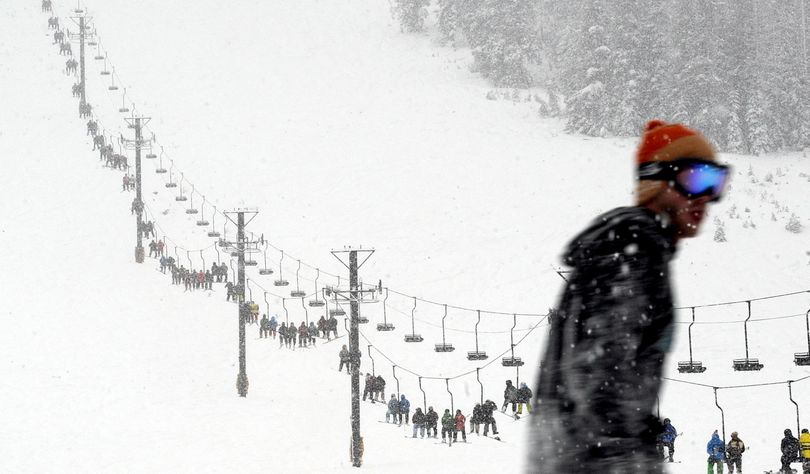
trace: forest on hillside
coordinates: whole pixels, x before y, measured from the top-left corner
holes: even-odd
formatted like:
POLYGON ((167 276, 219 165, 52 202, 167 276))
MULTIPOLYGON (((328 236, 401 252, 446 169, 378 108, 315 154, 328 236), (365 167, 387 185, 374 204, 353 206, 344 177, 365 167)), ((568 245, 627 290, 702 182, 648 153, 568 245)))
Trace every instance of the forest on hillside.
POLYGON ((423 31, 430 26, 445 44, 471 49, 473 60, 470 68, 489 80, 495 87, 514 88, 542 87, 548 92, 540 107, 541 114, 564 117, 567 131, 594 136, 636 136, 645 122, 654 117, 687 123, 705 133, 722 151, 751 154, 804 149, 810 146, 810 76, 808 72, 807 23, 810 0, 586 0, 569 3, 551 0, 433 0, 390 0, 393 13, 405 34, 423 31))

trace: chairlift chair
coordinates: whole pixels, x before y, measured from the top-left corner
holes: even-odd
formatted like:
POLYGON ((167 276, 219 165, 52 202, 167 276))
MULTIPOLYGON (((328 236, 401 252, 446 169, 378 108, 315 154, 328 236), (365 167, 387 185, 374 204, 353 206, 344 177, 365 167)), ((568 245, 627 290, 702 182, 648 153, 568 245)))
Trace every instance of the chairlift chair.
POLYGON ((179 190, 179 195, 175 197, 175 201, 179 202, 183 202, 188 200, 188 198, 184 195, 183 194, 182 182, 184 181, 184 176, 182 172, 181 175, 181 179, 179 183, 180 184, 178 188, 179 190))
POLYGON ((735 371, 759 371, 765 366, 760 363, 758 359, 749 357, 747 324, 751 317, 751 301, 746 301, 748 309, 748 316, 744 322, 745 352, 746 350, 745 358, 735 359, 734 358, 732 366, 735 371))
POLYGON ((800 366, 805 366, 810 365, 810 352, 802 352, 798 353, 794 353, 794 361, 795 365, 800 366))
POLYGON ((279 263, 279 279, 274 281, 274 286, 279 287, 285 287, 289 285, 288 281, 283 279, 282 264, 284 257, 284 252, 282 249, 281 253, 281 257, 279 263))
POLYGON ((442 343, 436 343, 434 348, 435 352, 453 352, 455 349, 451 343, 447 343, 445 339, 445 320, 447 316, 447 306, 445 303, 444 308, 444 314, 442 318, 442 343))
POLYGON ((695 308, 692 306, 692 321, 689 326, 688 330, 689 352, 689 361, 682 361, 678 362, 678 369, 679 373, 702 373, 706 371, 706 367, 703 366, 702 362, 693 360, 692 353, 692 327, 695 323, 695 308))
POLYGON ((111 74, 111 84, 108 88, 108 90, 113 91, 115 91, 119 89, 117 85, 115 84, 115 80, 114 67, 113 70, 113 74, 111 74))
POLYGON ((100 72, 100 75, 104 76, 109 75, 111 74, 109 70, 107 70, 107 63, 106 56, 102 58, 104 60, 104 64, 103 68, 100 72))
POLYGON ((360 308, 358 304, 358 323, 361 324, 367 324, 369 321, 369 319, 365 316, 361 314, 360 315, 359 308, 360 308))
POLYGON ((239 256, 239 252, 237 251, 232 251, 230 254, 230 256, 235 258, 239 256))
POLYGON ((196 221, 196 225, 200 227, 208 226, 210 222, 206 220, 204 216, 204 208, 206 200, 204 195, 203 198, 203 203, 201 206, 200 211, 200 218, 196 221))
POLYGON ((478 343, 478 326, 480 323, 481 316, 480 314, 480 310, 477 310, 478 318, 475 327, 475 341, 476 347, 475 351, 468 351, 467 355, 467 359, 473 361, 484 360, 488 358, 488 356, 485 351, 479 350, 478 343))
POLYGON ((192 185, 192 190, 189 194, 190 196, 190 203, 189 208, 186 209, 185 213, 190 215, 194 215, 198 213, 198 211, 193 205, 193 196, 195 192, 195 187, 196 186, 192 185))
POLYGON ((794 361, 795 365, 800 366, 806 366, 810 365, 810 309, 806 313, 806 325, 808 348, 808 352, 802 352, 794 353, 794 361))
POLYGON ((302 298, 306 296, 306 292, 300 289, 300 280, 299 275, 301 267, 301 262, 299 258, 298 262, 298 266, 296 272, 296 288, 290 292, 291 297, 298 298, 302 298))
MULTIPOLYGON (((175 188, 177 187, 177 183, 173 181, 173 171, 172 173, 173 167, 173 160, 171 160, 171 163, 169 171, 169 180, 165 185, 166 188, 175 188)), ((161 156, 162 158, 162 154, 161 152, 161 156)))
POLYGON ((346 313, 343 309, 340 308, 336 309, 330 309, 328 314, 332 317, 341 317, 346 315, 346 313))
POLYGON ((376 329, 381 332, 386 332, 393 331, 396 327, 391 323, 387 322, 387 315, 386 304, 388 297, 388 290, 386 287, 386 292, 385 296, 383 300, 383 311, 384 323, 378 323, 376 329))
POLYGON ((155 170, 157 174, 164 174, 168 171, 163 167, 162 161, 163 155, 163 149, 161 146, 161 153, 158 166, 156 170, 155 170))
POLYGON ((274 273, 272 269, 270 269, 267 265, 267 249, 269 245, 269 243, 265 241, 264 258, 264 265, 263 267, 259 269, 259 274, 262 275, 270 275, 274 273))
POLYGON ((207 233, 208 237, 217 238, 219 238, 221 234, 217 231, 215 230, 214 223, 217 211, 216 206, 214 206, 214 212, 212 216, 211 230, 207 233))
POLYGON ((414 315, 416 307, 416 299, 417 298, 413 297, 414 305, 412 309, 412 333, 404 335, 404 341, 410 343, 417 343, 423 341, 423 337, 420 335, 415 333, 415 317, 414 315))
POLYGON ((122 90, 124 91, 122 95, 122 106, 117 110, 121 113, 126 113, 130 112, 130 110, 126 105, 126 87, 122 90))
POLYGON ((519 367, 524 365, 524 363, 520 357, 509 356, 502 358, 502 366, 507 367, 519 367))
POLYGON ((309 301, 309 307, 321 307, 325 306, 325 301, 318 299, 318 281, 320 274, 320 270, 316 267, 315 290, 315 299, 309 301))
POLYGON ((679 373, 702 373, 706 371, 706 368, 701 361, 689 360, 691 361, 680 361, 677 368, 679 373))

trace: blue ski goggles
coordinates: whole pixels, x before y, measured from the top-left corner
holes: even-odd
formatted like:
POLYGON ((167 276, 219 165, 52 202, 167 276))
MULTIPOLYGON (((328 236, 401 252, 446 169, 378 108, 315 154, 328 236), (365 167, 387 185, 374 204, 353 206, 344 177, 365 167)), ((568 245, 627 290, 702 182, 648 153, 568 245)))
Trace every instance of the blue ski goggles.
POLYGON ((671 186, 688 199, 696 199, 701 197, 710 196, 713 203, 720 200, 727 184, 731 167, 701 158, 681 158, 675 161, 661 162, 650 162, 640 165, 638 169, 638 180, 655 180, 668 181, 671 186))

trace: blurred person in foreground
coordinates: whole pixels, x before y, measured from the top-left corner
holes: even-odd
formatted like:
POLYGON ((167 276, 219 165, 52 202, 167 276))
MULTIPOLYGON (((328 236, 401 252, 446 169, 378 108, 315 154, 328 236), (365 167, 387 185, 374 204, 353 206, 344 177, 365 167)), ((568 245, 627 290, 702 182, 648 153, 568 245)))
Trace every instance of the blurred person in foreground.
POLYGON ((716 163, 714 147, 700 133, 685 126, 655 120, 647 123, 637 154, 637 206, 617 208, 602 215, 570 242, 563 260, 572 269, 551 327, 541 367, 532 424, 527 472, 545 473, 598 472, 607 474, 665 472, 655 445, 664 425, 652 414, 661 383, 663 362, 672 342, 673 312, 669 264, 681 239, 695 237, 706 214, 708 204, 721 198, 730 172, 726 166, 716 163))

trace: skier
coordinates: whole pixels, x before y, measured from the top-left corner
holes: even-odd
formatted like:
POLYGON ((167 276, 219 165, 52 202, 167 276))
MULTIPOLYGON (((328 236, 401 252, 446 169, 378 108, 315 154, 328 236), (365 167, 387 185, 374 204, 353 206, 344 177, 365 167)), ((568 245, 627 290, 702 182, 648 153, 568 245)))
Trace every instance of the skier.
POLYGON ((637 180, 636 206, 618 208, 599 216, 590 227, 573 239, 563 259, 573 270, 552 321, 539 376, 532 427, 529 469, 536 472, 635 472, 660 473, 664 469, 655 447, 657 436, 664 428, 653 412, 660 386, 664 360, 671 346, 673 330, 673 307, 669 267, 679 241, 696 235, 705 216, 708 204, 722 196, 729 173, 728 167, 715 163, 715 149, 705 137, 683 125, 654 120, 647 124, 637 154, 637 180))
POLYGON ((731 438, 726 447, 726 460, 729 470, 729 474, 733 474, 735 471, 735 465, 738 473, 742 474, 742 455, 745 450, 744 442, 739 438, 737 432, 731 432, 731 438))
POLYGON ((275 340, 277 331, 278 323, 276 316, 275 315, 270 318, 269 325, 269 331, 271 336, 272 336, 275 340))
POLYGON ((780 472, 789 474, 793 472, 790 467, 790 463, 795 462, 800 449, 799 440, 793 436, 790 429, 784 429, 784 437, 781 442, 781 467, 780 472))
POLYGON ((161 256, 159 260, 161 272, 165 274, 166 270, 167 262, 167 260, 165 256, 161 256))
POLYGON ((531 413, 531 406, 530 402, 533 395, 532 391, 525 383, 521 383, 517 393, 517 411, 516 418, 520 418, 524 404, 526 407, 527 413, 531 413))
POLYGON ((481 421, 484 425, 484 436, 488 435, 490 424, 492 428, 493 435, 498 435, 496 421, 494 418, 494 411, 497 410, 497 406, 494 402, 490 400, 486 400, 482 407, 482 414, 481 421))
POLYGON ((376 391, 379 396, 379 401, 384 402, 385 381, 383 377, 379 374, 376 378, 376 382, 375 387, 376 391))
POLYGON ((463 441, 466 442, 466 430, 465 426, 466 418, 462 413, 459 408, 456 412, 454 419, 454 423, 453 442, 457 442, 457 436, 458 432, 461 432, 463 441))
POLYGON ((403 417, 407 426, 409 422, 410 402, 406 398, 403 393, 399 402, 399 423, 401 426, 403 417))
POLYGON ((236 301, 235 293, 233 287, 234 287, 233 283, 229 282, 227 282, 225 286, 226 288, 226 301, 236 301))
POLYGON ((452 436, 454 432, 454 424, 455 426, 454 418, 449 409, 446 409, 441 419, 442 427, 441 434, 442 432, 442 443, 445 443, 445 438, 447 434, 449 444, 452 444, 452 436))
POLYGON ((212 290, 213 278, 213 276, 210 270, 206 270, 205 275, 205 289, 210 290, 212 290))
MULTIPOLYGON (((365 377, 365 381, 363 395, 362 401, 366 401, 367 396, 371 395, 371 392, 374 386, 375 378, 370 373, 366 373, 365 377)), ((372 403, 374 402, 374 398, 372 394, 371 399, 372 403)))
POLYGON ((308 347, 309 337, 309 332, 305 322, 303 320, 298 329, 299 341, 299 347, 303 346, 304 347, 308 347))
POLYGON ((804 474, 810 474, 810 432, 806 429, 802 429, 799 439, 800 445, 802 466, 804 474))
POLYGON ((326 338, 327 337, 327 333, 326 328, 327 324, 326 320, 324 316, 321 316, 317 323, 317 327, 318 331, 320 337, 326 338))
POLYGON ((412 418, 413 426, 413 438, 416 438, 417 431, 420 431, 420 437, 424 439, 425 435, 426 427, 425 429, 426 415, 422 411, 421 407, 417 407, 412 418))
POLYGON ((724 442, 721 440, 716 429, 706 447, 708 456, 707 463, 707 470, 708 474, 714 474, 714 466, 717 465, 717 474, 723 474, 724 450, 724 442))
POLYGON ((388 409, 386 412, 386 423, 389 423, 392 417, 394 422, 397 422, 399 414, 399 403, 396 398, 396 394, 392 393, 387 405, 388 409))
POLYGON ((504 392, 504 401, 501 410, 502 413, 505 413, 508 405, 511 404, 512 408, 512 414, 513 418, 516 414, 517 404, 517 390, 513 385, 511 380, 506 380, 506 386, 504 392))
POLYGON ((431 437, 430 433, 433 432, 433 438, 437 438, 437 434, 438 414, 434 410, 432 406, 430 406, 425 416, 425 422, 426 424, 428 437, 431 437))
POLYGON ((281 326, 278 331, 279 335, 279 341, 280 343, 279 348, 280 348, 287 343, 287 330, 286 323, 282 323, 281 326))
POLYGON ((474 431, 478 435, 480 435, 479 430, 482 422, 483 410, 481 404, 476 404, 473 410, 472 418, 470 418, 471 428, 471 435, 474 431))
POLYGON ((309 324, 308 331, 309 342, 314 346, 316 342, 317 334, 318 336, 318 331, 316 327, 314 322, 310 322, 309 324))
POLYGON ((333 333, 335 338, 337 338, 337 321, 335 317, 331 315, 328 321, 327 335, 327 339, 330 340, 329 333, 333 333))
POLYGON ((287 327, 287 333, 289 346, 295 351, 296 342, 297 330, 295 324, 292 322, 290 322, 287 327))
POLYGON ((263 314, 261 319, 260 322, 260 338, 264 338, 269 337, 269 319, 268 319, 266 314, 263 314))
POLYGON ((668 459, 669 462, 674 462, 673 457, 675 451, 674 444, 675 438, 678 436, 677 431, 671 423, 670 418, 666 418, 663 420, 664 426, 664 432, 659 435, 659 441, 657 445, 659 454, 662 459, 668 459), (668 450, 668 456, 665 455, 664 450, 665 446, 668 450))
POLYGON ((347 373, 350 374, 350 355, 346 345, 343 345, 341 350, 339 353, 340 362, 339 371, 341 371, 345 364, 347 369, 347 373))

